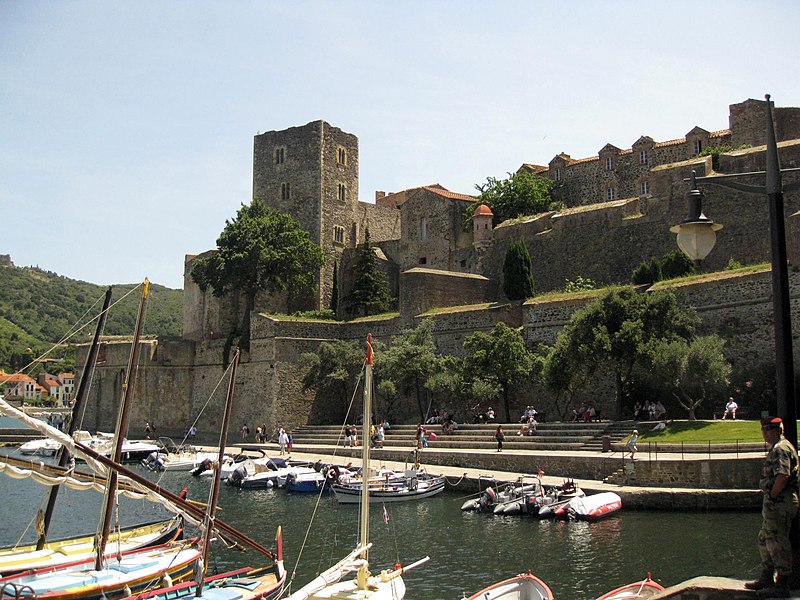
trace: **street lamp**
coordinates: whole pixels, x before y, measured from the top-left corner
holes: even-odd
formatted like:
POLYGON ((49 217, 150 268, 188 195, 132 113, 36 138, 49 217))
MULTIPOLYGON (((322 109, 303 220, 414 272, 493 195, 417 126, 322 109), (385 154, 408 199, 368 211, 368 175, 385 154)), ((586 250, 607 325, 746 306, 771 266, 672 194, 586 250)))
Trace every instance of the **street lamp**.
MULTIPOLYGON (((767 105, 766 146, 766 171, 706 177, 696 177, 694 172, 691 179, 692 189, 686 196, 689 203, 689 218, 670 230, 678 234, 678 246, 695 262, 703 259, 713 247, 717 230, 721 229, 721 225, 716 225, 701 212, 702 192, 697 188, 697 184, 722 186, 747 193, 765 194, 769 202, 770 218, 772 290, 774 316, 777 413, 783 419, 785 436, 797 449, 797 418, 791 331, 791 319, 784 216, 783 191, 800 190, 800 181, 782 186, 777 145, 772 116, 772 103, 766 94, 767 105), (740 183, 732 179, 755 175, 766 176, 765 185, 759 186, 740 183), (682 243, 681 237, 685 232, 687 237, 682 243)), ((784 169, 783 172, 798 172, 800 168, 784 169)))
POLYGON ((688 209, 688 216, 681 224, 671 227, 670 231, 677 234, 677 243, 680 249, 698 266, 712 250, 716 242, 716 232, 722 229, 723 225, 714 223, 711 219, 708 219, 702 211, 703 192, 697 188, 696 173, 692 170, 691 188, 686 194, 688 209))

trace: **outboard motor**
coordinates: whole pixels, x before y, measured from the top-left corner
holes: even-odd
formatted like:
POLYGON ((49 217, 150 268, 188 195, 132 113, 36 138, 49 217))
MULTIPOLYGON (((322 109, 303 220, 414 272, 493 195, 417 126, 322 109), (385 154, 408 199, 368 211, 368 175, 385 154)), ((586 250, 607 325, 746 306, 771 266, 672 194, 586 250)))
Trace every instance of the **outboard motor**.
POLYGON ((492 487, 488 487, 483 493, 480 500, 479 510, 483 511, 492 509, 497 502, 497 493, 492 487))
POLYGON ((233 471, 226 481, 230 485, 240 487, 245 478, 248 476, 247 470, 244 466, 240 466, 233 471))
POLYGON ((198 466, 191 470, 191 475, 196 477, 207 471, 211 470, 213 466, 212 460, 206 457, 198 466))
POLYGON ((141 465, 149 470, 159 472, 164 470, 164 462, 162 457, 158 451, 152 451, 146 458, 141 461, 141 465))

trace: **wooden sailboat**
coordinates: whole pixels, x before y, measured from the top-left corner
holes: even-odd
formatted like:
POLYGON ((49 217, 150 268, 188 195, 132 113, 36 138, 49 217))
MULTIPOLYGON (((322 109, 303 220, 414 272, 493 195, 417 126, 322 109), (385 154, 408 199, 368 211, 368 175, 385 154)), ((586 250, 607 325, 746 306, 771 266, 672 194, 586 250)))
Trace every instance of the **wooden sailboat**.
POLYGON ((605 594, 598 598, 598 600, 631 600, 649 598, 666 588, 651 579, 650 572, 644 580, 622 586, 605 594))
MULTIPOLYGON (((391 570, 385 570, 377 575, 372 575, 369 570, 368 553, 372 545, 369 541, 369 501, 370 485, 361 486, 360 526, 360 541, 351 553, 290 596, 288 600, 325 600, 349 598, 364 600, 396 600, 404 598, 406 589, 402 577, 403 573, 427 561, 428 556, 405 567, 399 566, 391 570), (353 572, 357 573, 355 579, 343 580, 345 576, 353 572)), ((365 378, 363 424, 363 439, 368 441, 371 419, 372 381, 373 358, 372 338, 369 334, 367 344, 367 354, 365 362, 365 378)), ((369 444, 365 442, 362 446, 362 471, 369 474, 370 462, 370 451, 369 444)))
POLYGON ((466 600, 553 600, 553 596, 552 592, 546 584, 529 572, 527 572, 494 584, 467 598, 466 600))
MULTIPOLYGON (((0 576, 7 576, 24 570, 45 567, 54 567, 92 557, 94 536, 84 536, 48 541, 47 537, 60 485, 69 480, 65 477, 68 454, 60 443, 49 438, 42 438, 38 443, 48 443, 58 450, 58 465, 54 468, 61 470, 60 476, 53 480, 46 507, 42 516, 41 533, 35 545, 29 545, 0 548, 0 576)), ((109 539, 109 546, 115 553, 162 544, 177 539, 182 531, 182 518, 176 517, 169 520, 127 528, 113 533, 109 539)), ((71 417, 67 423, 67 434, 72 436, 76 433, 78 421, 75 417, 82 412, 88 392, 94 366, 96 361, 99 338, 102 333, 111 301, 112 290, 109 286, 106 292, 103 307, 97 322, 85 369, 76 394, 71 417)), ((38 473, 38 481, 49 485, 47 477, 34 470, 33 464, 15 460, 11 457, 4 457, 0 469, 10 476, 21 478, 38 473), (16 462, 17 468, 12 466, 16 462)))
MULTIPOLYGON (((156 585, 161 581, 180 581, 193 573, 194 565, 200 554, 195 542, 180 542, 118 554, 110 558, 106 553, 111 533, 111 519, 118 486, 118 475, 115 467, 108 471, 105 487, 104 505, 99 538, 94 545, 94 558, 75 561, 60 566, 26 570, 0 579, 0 595, 16 598, 23 596, 61 600, 115 598, 129 595, 133 591, 156 585)), ((125 392, 121 403, 116 431, 117 441, 110 467, 118 466, 121 453, 121 443, 127 427, 127 415, 136 372, 139 342, 150 281, 145 279, 124 388, 125 392)), ((81 444, 42 423, 41 428, 74 447, 81 444)), ((5 409, 8 405, 1 401, 5 409)))
MULTIPOLYGON (((276 598, 283 588, 286 576, 282 559, 282 535, 280 527, 276 539, 278 555, 272 566, 255 569, 248 567, 225 573, 206 579, 204 565, 207 565, 220 486, 220 470, 215 468, 215 475, 211 489, 203 523, 202 554, 195 572, 195 581, 143 592, 133 597, 137 600, 151 599, 162 600, 181 600, 193 598, 205 598, 209 600, 252 600, 276 598)), ((222 462, 225 452, 225 446, 230 420, 236 371, 240 357, 240 351, 237 347, 231 366, 231 373, 219 443, 218 464, 222 462)))

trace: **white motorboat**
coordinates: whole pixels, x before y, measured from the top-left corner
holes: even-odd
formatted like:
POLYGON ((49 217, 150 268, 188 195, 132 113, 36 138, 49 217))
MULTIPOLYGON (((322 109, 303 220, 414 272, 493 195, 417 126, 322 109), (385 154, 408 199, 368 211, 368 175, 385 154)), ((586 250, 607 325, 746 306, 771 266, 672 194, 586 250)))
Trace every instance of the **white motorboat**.
MULTIPOLYGON (((383 479, 371 479, 368 485, 369 489, 369 501, 382 503, 404 501, 427 498, 440 493, 445 489, 445 478, 441 476, 429 476, 421 477, 417 471, 411 470, 401 477, 394 477, 383 479)), ((360 501, 362 482, 356 483, 334 484, 330 487, 339 503, 354 504, 360 501)))
POLYGON ((50 456, 54 456, 61 447, 61 444, 54 440, 47 438, 40 439, 36 439, 26 442, 19 447, 19 452, 24 455, 50 456))

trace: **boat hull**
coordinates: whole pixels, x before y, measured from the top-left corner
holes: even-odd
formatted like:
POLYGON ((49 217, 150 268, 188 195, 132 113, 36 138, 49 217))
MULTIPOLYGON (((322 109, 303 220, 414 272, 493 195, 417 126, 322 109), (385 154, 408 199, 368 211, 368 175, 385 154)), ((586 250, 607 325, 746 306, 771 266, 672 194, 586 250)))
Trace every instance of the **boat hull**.
MULTIPOLYGON (((33 545, 21 547, 0 549, 0 576, 7 576, 31 569, 52 568, 93 557, 93 546, 94 536, 56 540, 47 543, 40 551, 33 545)), ((118 549, 123 552, 164 544, 178 539, 182 533, 182 519, 176 517, 168 521, 157 522, 125 529, 111 535, 108 543, 109 557, 116 555, 118 549)))
MULTIPOLYGON (((369 503, 379 503, 398 502, 428 498, 441 493, 445 488, 444 478, 438 478, 427 482, 418 482, 417 487, 408 487, 406 483, 386 486, 369 486, 369 503)), ((331 488, 338 502, 345 504, 355 504, 361 501, 361 485, 332 485, 331 488)))
POLYGON ((605 594, 598 598, 598 600, 632 600, 644 598, 649 598, 666 588, 648 578, 643 581, 628 584, 605 594))
POLYGON ((155 585, 168 579, 169 585, 192 577, 194 566, 200 554, 196 544, 178 544, 142 549, 123 554, 121 558, 107 558, 102 570, 94 570, 94 559, 85 560, 55 568, 38 569, 0 578, 0 589, 4 589, 4 596, 29 595, 35 594, 37 599, 58 600, 100 600, 104 598, 111 600, 127 596, 155 585))
POLYGON ((494 584, 469 597, 467 600, 553 600, 553 596, 552 592, 546 584, 536 577, 529 573, 526 573, 494 584))

